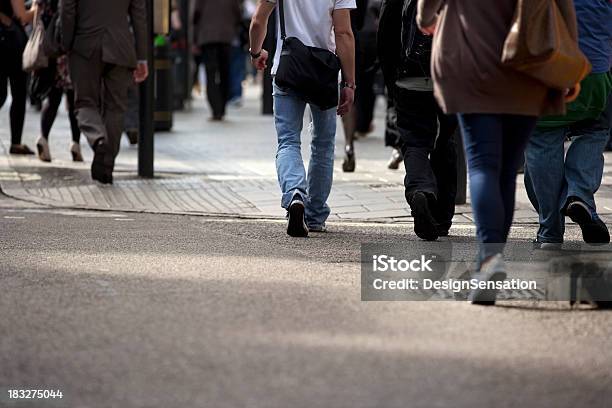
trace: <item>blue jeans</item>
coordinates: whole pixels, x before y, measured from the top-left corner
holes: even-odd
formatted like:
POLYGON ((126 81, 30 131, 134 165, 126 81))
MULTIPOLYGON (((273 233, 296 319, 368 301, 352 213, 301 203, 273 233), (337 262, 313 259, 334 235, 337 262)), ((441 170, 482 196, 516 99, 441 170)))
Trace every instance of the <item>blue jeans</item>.
POLYGON ((538 212, 540 226, 537 237, 541 243, 562 243, 565 230, 565 217, 562 212, 569 197, 575 196, 581 199, 590 207, 593 218, 597 217, 594 195, 599 188, 602 180, 604 164, 603 153, 609 137, 609 129, 605 123, 591 121, 578 123, 569 127, 536 130, 527 147, 526 155, 525 183, 530 200, 538 212), (567 153, 564 150, 564 143, 568 136, 573 139, 567 153))
POLYGON ((537 117, 499 114, 459 114, 458 116, 464 140, 468 163, 471 199, 477 230, 478 239, 481 244, 480 261, 501 252, 507 240, 514 216, 517 172, 522 162, 524 150, 528 139, 536 125, 537 117))
POLYGON ((301 196, 305 204, 305 215, 307 225, 311 228, 324 226, 330 212, 327 202, 332 186, 336 128, 336 109, 322 110, 310 104, 310 109, 312 113, 312 133, 311 156, 307 175, 301 154, 301 134, 303 126, 306 102, 290 90, 282 89, 274 85, 274 111, 278 142, 276 162, 279 184, 283 194, 281 204, 287 210, 296 193, 301 196))

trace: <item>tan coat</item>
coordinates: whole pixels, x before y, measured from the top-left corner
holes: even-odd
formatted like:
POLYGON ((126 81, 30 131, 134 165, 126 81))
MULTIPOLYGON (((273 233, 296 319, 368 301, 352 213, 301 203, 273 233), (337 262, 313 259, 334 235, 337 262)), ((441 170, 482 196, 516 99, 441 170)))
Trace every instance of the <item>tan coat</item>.
MULTIPOLYGON (((502 65, 501 60, 503 46, 510 29, 518 0, 419 0, 417 21, 420 27, 432 26, 438 14, 438 24, 434 42, 432 60, 432 75, 434 79, 436 97, 440 105, 446 113, 470 113, 509 114, 535 116, 564 113, 565 106, 561 92, 549 89, 539 82, 521 73, 502 65)), ((572 0, 558 0, 562 8, 570 13, 575 22, 572 0)))

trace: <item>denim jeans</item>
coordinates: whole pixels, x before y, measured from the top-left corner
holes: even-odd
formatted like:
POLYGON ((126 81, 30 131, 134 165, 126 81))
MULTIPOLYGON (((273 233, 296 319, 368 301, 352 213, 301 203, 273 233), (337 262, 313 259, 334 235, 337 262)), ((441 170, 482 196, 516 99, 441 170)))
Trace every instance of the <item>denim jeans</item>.
POLYGON ((538 212, 540 226, 537 237, 541 243, 562 243, 565 231, 565 217, 562 212, 569 197, 574 196, 580 198, 590 207, 593 218, 597 217, 594 195, 601 185, 604 165, 603 153, 609 137, 609 121, 604 114, 600 120, 579 122, 569 127, 536 130, 528 145, 525 156, 526 160, 525 183, 530 200, 538 212), (573 141, 565 154, 564 143, 569 135, 573 141))
POLYGON ((501 252, 507 240, 514 216, 517 172, 522 163, 525 146, 536 124, 537 117, 500 114, 459 114, 458 116, 464 140, 468 162, 471 200, 476 223, 478 240, 481 244, 480 261, 501 252))
POLYGON ((287 210, 293 198, 298 193, 302 198, 305 205, 306 224, 311 228, 324 226, 330 212, 327 201, 332 188, 336 127, 337 121, 335 108, 327 110, 322 110, 310 104, 310 109, 312 113, 312 132, 311 155, 307 175, 304 166, 301 149, 301 134, 303 126, 305 110, 307 103, 290 90, 280 88, 274 84, 274 112, 278 141, 278 146, 276 159, 277 173, 280 187, 283 194, 281 204, 287 210))

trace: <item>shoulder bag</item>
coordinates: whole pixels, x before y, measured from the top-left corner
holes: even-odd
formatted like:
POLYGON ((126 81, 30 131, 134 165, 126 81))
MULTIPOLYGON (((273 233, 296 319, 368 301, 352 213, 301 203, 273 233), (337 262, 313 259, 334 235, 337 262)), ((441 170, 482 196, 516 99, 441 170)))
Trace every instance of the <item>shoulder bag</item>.
POLYGON ((45 28, 40 16, 39 16, 37 12, 34 21, 34 28, 23 53, 23 67, 24 71, 29 72, 35 71, 47 67, 49 62, 44 50, 45 32, 45 28))
POLYGON ((517 6, 510 33, 505 41, 502 58, 503 63, 538 80, 551 88, 561 90, 573 87, 584 79, 591 70, 591 65, 580 49, 578 44, 575 15, 571 11, 562 9, 556 0, 517 0, 517 6))
POLYGON ((296 37, 287 37, 286 32, 283 0, 279 0, 279 10, 282 46, 281 55, 275 78, 276 85, 282 88, 287 88, 295 92, 308 103, 312 103, 322 110, 327 110, 338 106, 338 97, 340 61, 337 55, 325 49, 307 46, 296 37))

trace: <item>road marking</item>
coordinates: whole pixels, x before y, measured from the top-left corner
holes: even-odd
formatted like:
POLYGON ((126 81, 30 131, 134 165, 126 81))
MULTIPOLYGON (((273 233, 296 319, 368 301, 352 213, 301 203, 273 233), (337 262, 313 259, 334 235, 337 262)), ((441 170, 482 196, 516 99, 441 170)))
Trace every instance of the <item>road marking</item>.
POLYGON ((17 216, 5 216, 2 218, 7 219, 25 219, 25 217, 17 216))
POLYGON ((113 220, 118 221, 134 221, 134 219, 126 218, 116 218, 113 220))

